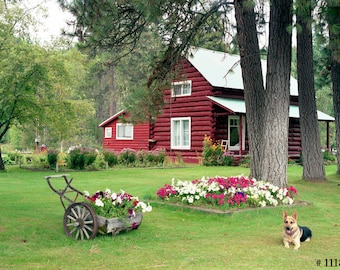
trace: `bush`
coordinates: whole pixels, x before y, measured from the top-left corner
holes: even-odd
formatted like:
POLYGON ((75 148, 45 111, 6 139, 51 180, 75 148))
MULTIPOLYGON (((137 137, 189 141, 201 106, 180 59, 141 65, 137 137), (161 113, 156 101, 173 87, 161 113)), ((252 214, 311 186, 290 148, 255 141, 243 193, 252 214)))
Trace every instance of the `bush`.
POLYGON ((239 165, 243 167, 248 168, 250 167, 250 155, 248 154, 246 155, 242 157, 241 157, 239 165))
POLYGON ((49 167, 48 164, 47 155, 45 154, 40 153, 38 154, 37 154, 26 156, 26 164, 30 164, 33 168, 41 169, 43 168, 45 169, 49 167))
POLYGON ((16 153, 8 153, 7 158, 8 161, 7 162, 12 164, 12 165, 14 164, 19 165, 17 164, 22 164, 24 160, 24 155, 20 153, 14 152, 16 153))
POLYGON ((47 153, 47 158, 48 164, 50 169, 55 169, 57 164, 58 158, 58 152, 53 150, 49 150, 47 153))
POLYGON ((152 166, 163 165, 165 159, 166 153, 167 152, 163 149, 156 149, 152 151, 148 151, 142 150, 137 153, 137 157, 138 165, 141 166, 152 166))
POLYGON ((164 162, 166 155, 166 150, 164 149, 155 149, 153 152, 154 158, 154 162, 157 164, 162 165, 164 162))
POLYGON ((83 147, 73 147, 73 148, 69 150, 68 164, 69 168, 82 170, 83 169, 87 166, 89 166, 93 164, 95 160, 97 155, 97 151, 94 149, 83 147))
POLYGON ((102 154, 98 154, 94 162, 90 167, 92 168, 90 169, 96 170, 105 169, 107 168, 106 164, 108 163, 104 160, 104 155, 102 154))
POLYGON ((323 154, 323 158, 325 163, 327 164, 331 164, 335 162, 336 161, 336 157, 330 152, 328 151, 324 151, 323 154))
POLYGON ((213 143, 211 137, 206 135, 204 138, 203 145, 202 161, 204 166, 213 166, 224 165, 223 157, 222 156, 224 152, 220 144, 214 143, 213 143))
POLYGON ((223 153, 222 158, 222 165, 227 166, 232 166, 234 159, 231 152, 229 151, 227 151, 223 153))
POLYGON ((136 151, 132 149, 123 149, 120 154, 119 156, 119 160, 121 164, 128 165, 133 165, 135 162, 137 158, 136 151))
POLYGON ((112 167, 118 164, 118 155, 113 151, 108 151, 108 150, 103 152, 103 156, 106 163, 107 161, 108 166, 111 167, 112 167))
POLYGON ((16 162, 9 157, 9 155, 3 155, 2 158, 5 165, 16 165, 16 162))

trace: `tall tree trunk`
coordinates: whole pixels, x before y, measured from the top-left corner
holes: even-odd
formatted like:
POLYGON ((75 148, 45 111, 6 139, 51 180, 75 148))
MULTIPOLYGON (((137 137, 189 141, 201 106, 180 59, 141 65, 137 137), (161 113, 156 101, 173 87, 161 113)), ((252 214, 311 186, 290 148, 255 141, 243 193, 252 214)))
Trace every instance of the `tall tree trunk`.
POLYGON ((113 63, 110 63, 109 68, 109 84, 110 98, 109 102, 110 106, 109 105, 110 116, 114 115, 117 111, 116 104, 116 95, 115 90, 114 73, 114 67, 113 63))
POLYGON ((242 73, 246 106, 251 166, 251 176, 261 180, 267 180, 279 186, 287 186, 288 141, 290 72, 291 54, 291 36, 286 30, 291 24, 292 19, 291 12, 292 0, 275 0, 271 2, 269 51, 268 52, 266 85, 266 91, 263 84, 258 42, 256 29, 254 7, 249 5, 249 1, 245 0, 235 1, 235 14, 237 25, 238 39, 240 50, 242 73))
POLYGON ((319 135, 317 112, 315 96, 313 60, 312 31, 311 26, 311 0, 299 0, 297 3, 297 23, 300 30, 297 34, 297 69, 298 81, 299 103, 300 126, 303 164, 303 174, 302 178, 306 180, 326 180, 322 154, 321 150, 320 133, 319 135))
POLYGON ((288 146, 289 114, 290 92, 291 51, 292 50, 291 39, 291 33, 286 30, 292 26, 292 0, 272 0, 270 8, 269 37, 266 83, 266 98, 265 128, 264 135, 266 139, 264 141, 266 152, 266 156, 263 166, 267 169, 264 178, 270 180, 278 186, 285 186, 287 182, 288 146))
POLYGON ((249 145, 250 163, 250 177, 253 177, 257 179, 262 179, 264 174, 264 167, 261 165, 264 158, 265 152, 263 142, 264 138, 263 129, 264 124, 263 119, 265 105, 264 101, 265 94, 261 64, 256 25, 256 20, 254 10, 254 6, 250 6, 248 0, 237 0, 235 3, 235 16, 237 24, 237 35, 240 54, 244 90, 244 94, 247 116, 247 124, 249 145))
POLYGON ((4 171, 5 169, 5 167, 2 157, 1 144, 0 147, 0 171, 4 171))
POLYGON ((331 73, 333 93, 333 99, 335 120, 336 132, 336 143, 337 155, 336 153, 337 161, 337 174, 340 174, 340 15, 340 8, 339 4, 335 5, 335 1, 328 0, 328 9, 327 16, 329 31, 329 38, 330 36, 329 45, 331 56, 331 73))

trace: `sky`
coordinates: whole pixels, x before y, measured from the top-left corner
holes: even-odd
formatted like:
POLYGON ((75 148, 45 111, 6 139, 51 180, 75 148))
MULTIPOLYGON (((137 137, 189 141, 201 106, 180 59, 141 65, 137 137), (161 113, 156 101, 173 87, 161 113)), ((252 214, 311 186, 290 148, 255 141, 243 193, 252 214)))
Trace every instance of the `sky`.
POLYGON ((72 19, 72 15, 67 12, 62 10, 56 0, 24 0, 23 4, 25 8, 33 8, 31 12, 35 15, 36 18, 41 24, 38 29, 38 31, 33 31, 32 35, 39 39, 41 43, 48 43, 55 37, 60 36, 61 30, 63 28, 67 28, 66 20, 72 19), (40 5, 47 8, 47 17, 45 18, 42 13, 38 11, 36 7, 40 5))

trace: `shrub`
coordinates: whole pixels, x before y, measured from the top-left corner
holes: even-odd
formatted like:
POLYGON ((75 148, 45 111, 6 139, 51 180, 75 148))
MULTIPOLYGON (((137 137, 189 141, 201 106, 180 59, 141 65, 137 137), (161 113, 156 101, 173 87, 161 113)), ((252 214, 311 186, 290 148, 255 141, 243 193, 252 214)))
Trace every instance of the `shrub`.
POLYGON ((49 150, 47 153, 47 161, 50 168, 51 169, 55 169, 57 164, 58 158, 58 152, 54 150, 49 150))
POLYGON ((250 155, 248 154, 246 155, 242 157, 241 157, 239 165, 243 167, 249 168, 250 166, 250 155))
POLYGON ((137 157, 137 161, 139 166, 145 166, 149 165, 148 157, 149 153, 149 152, 144 150, 140 150, 139 152, 138 150, 137 157))
POLYGON ((120 154, 119 157, 120 162, 125 165, 133 165, 135 162, 137 158, 136 151, 132 149, 123 149, 120 154))
POLYGON ((213 143, 212 138, 211 140, 210 136, 205 135, 203 143, 202 162, 204 166, 214 166, 223 165, 223 158, 222 156, 224 152, 220 144, 216 143, 213 143))
POLYGON ((95 170, 106 169, 107 167, 107 163, 104 159, 104 158, 103 154, 98 154, 93 164, 91 165, 91 169, 95 170))
POLYGON ((10 155, 3 155, 2 158, 5 165, 14 165, 17 163, 8 156, 10 155))
POLYGON ((138 165, 145 166, 156 165, 161 165, 165 162, 164 161, 166 155, 166 151, 163 149, 156 149, 152 151, 148 151, 142 150, 137 153, 137 154, 138 165))
POLYGON ((69 168, 73 169, 77 169, 81 170, 88 166, 92 165, 95 160, 97 155, 97 151, 94 149, 83 147, 74 147, 69 150, 68 164, 69 168))
POLYGON ((112 167, 118 164, 118 156, 114 151, 110 151, 108 150, 103 152, 103 156, 106 163, 107 161, 108 166, 111 167, 112 167))
POLYGON ((324 151, 323 154, 323 158, 325 163, 327 164, 331 164, 335 162, 336 161, 336 157, 330 152, 328 151, 324 151))
POLYGON ((30 164, 31 165, 35 168, 46 168, 50 167, 48 165, 47 155, 44 153, 38 153, 40 154, 35 154, 31 156, 26 156, 26 164, 30 164))
POLYGON ((164 162, 166 155, 166 150, 161 148, 158 148, 153 151, 154 158, 154 162, 157 164, 158 164, 162 165, 164 162))
POLYGON ((227 166, 231 166, 233 163, 234 159, 232 153, 229 151, 227 151, 223 153, 222 156, 222 165, 227 166))
POLYGON ((16 153, 8 153, 7 158, 9 163, 19 165, 17 164, 22 164, 24 160, 24 158, 23 154, 15 152, 16 153))

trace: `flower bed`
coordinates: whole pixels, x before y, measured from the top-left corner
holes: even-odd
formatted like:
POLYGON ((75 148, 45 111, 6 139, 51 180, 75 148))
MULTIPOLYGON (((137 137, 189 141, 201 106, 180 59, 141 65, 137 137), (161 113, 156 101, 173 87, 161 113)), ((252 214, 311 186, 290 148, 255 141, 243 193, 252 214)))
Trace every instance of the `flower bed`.
POLYGON ((207 178, 203 177, 201 180, 183 181, 179 180, 175 183, 175 179, 172 179, 172 184, 166 184, 157 191, 157 196, 163 200, 175 203, 183 203, 188 205, 212 207, 217 207, 221 209, 237 208, 256 207, 275 206, 280 205, 290 205, 294 203, 294 197, 297 193, 296 189, 291 186, 287 188, 278 187, 268 182, 258 181, 254 179, 250 179, 244 176, 238 176, 234 177, 221 177, 207 178))

